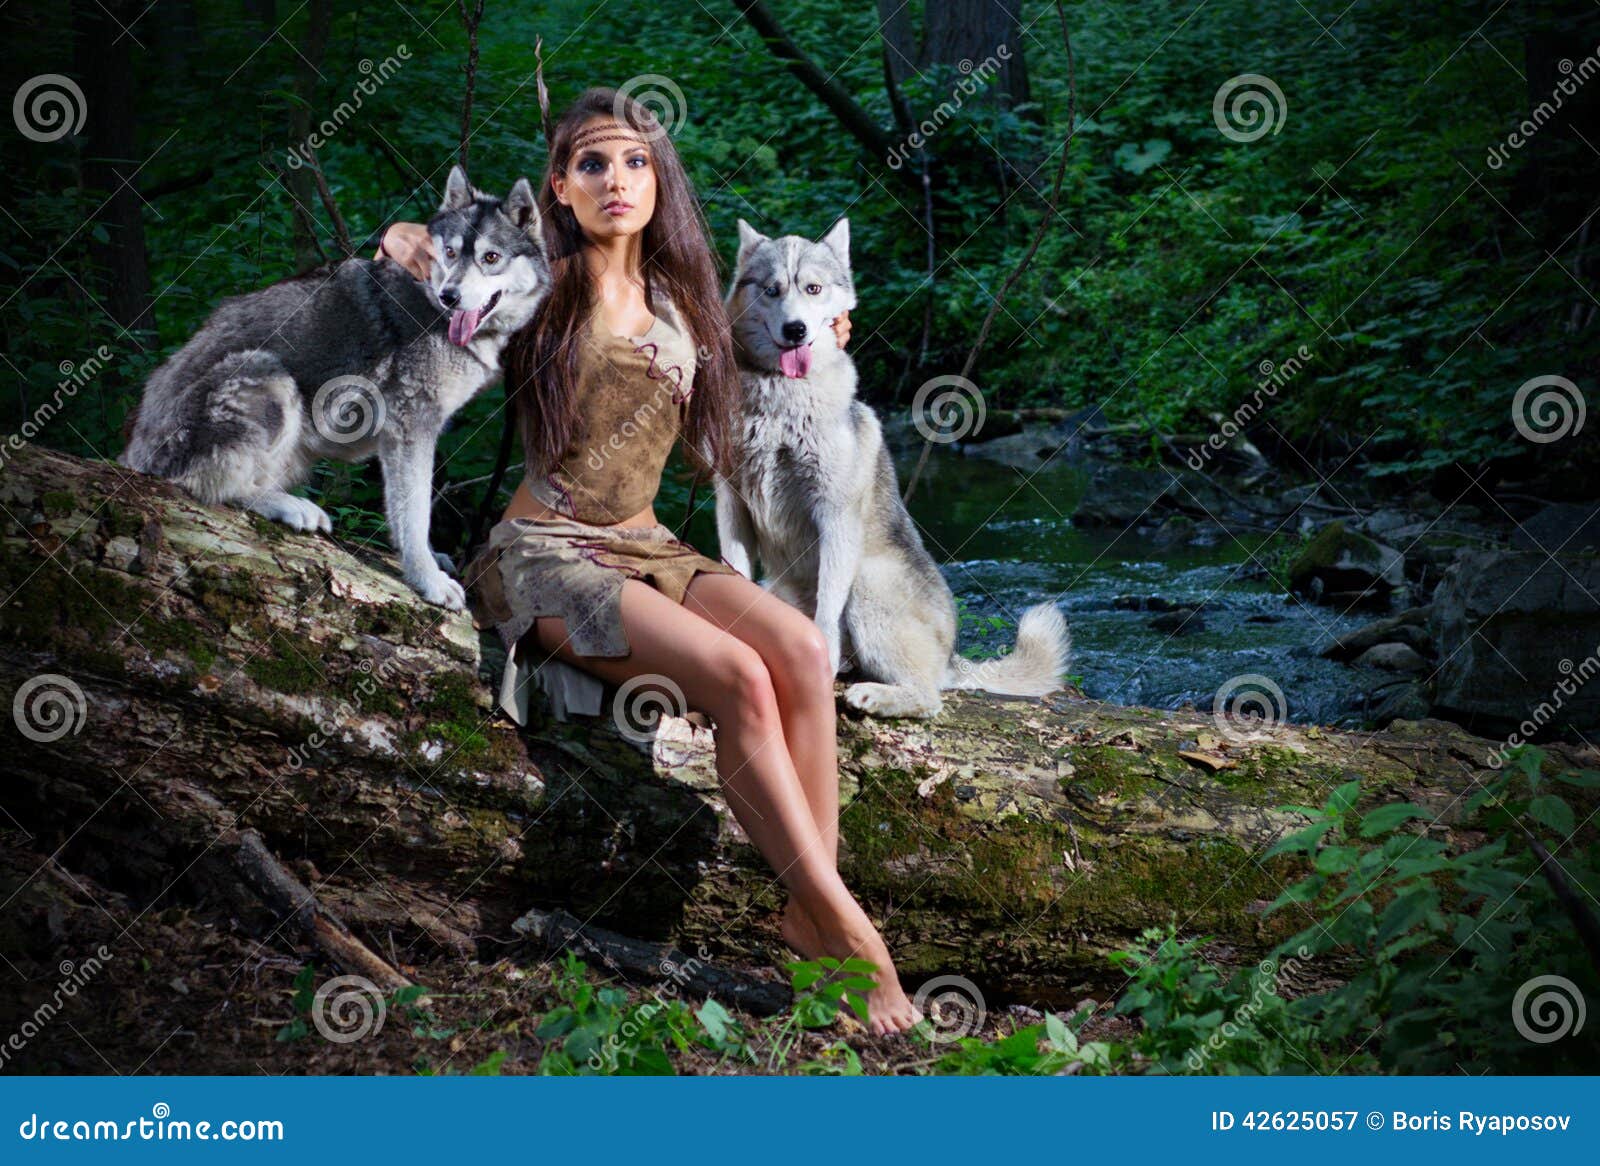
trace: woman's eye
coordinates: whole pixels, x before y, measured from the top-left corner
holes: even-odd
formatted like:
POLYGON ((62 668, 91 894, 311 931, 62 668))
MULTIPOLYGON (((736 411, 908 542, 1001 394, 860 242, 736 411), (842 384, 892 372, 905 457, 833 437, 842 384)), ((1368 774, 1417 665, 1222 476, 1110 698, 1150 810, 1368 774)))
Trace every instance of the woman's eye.
POLYGON ((583 160, 579 163, 578 168, 581 172, 588 173, 592 173, 600 168, 600 163, 595 159, 589 158, 583 160))
POLYGON ((768 286, 763 293, 769 297, 777 297, 780 293, 780 287, 776 284, 768 286))
POLYGON ((628 159, 628 164, 635 168, 641 168, 647 164, 647 159, 641 155, 637 155, 628 159))
POLYGON ((821 286, 814 283, 806 285, 805 290, 809 295, 819 295, 822 289, 821 286))
POLYGON ((492 265, 498 262, 500 258, 499 252, 490 251, 483 254, 482 259, 482 263, 486 265, 492 265))

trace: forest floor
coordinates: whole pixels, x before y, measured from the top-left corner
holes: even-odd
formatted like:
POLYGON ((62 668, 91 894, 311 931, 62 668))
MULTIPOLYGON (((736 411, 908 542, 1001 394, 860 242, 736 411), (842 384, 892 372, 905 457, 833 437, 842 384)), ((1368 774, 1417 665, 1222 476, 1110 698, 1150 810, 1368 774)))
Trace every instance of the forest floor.
MULTIPOLYGON (((141 906, 66 868, 36 847, 10 845, 0 850, 0 945, 13 972, 36 990, 7 992, 0 1001, 0 1032, 19 1034, 24 1046, 0 1049, 0 1070, 15 1074, 130 1075, 196 1074, 257 1075, 537 1073, 550 1042, 535 1035, 544 1016, 557 1004, 560 963, 513 942, 495 962, 440 959, 403 968, 429 995, 384 1012, 383 1023, 359 1039, 341 1044, 305 1022, 296 981, 312 954, 283 932, 262 942, 225 906, 201 904, 141 906), (86 982, 57 1005, 46 985, 73 979, 86 982), (103 947, 111 956, 91 979, 83 962, 103 947), (77 973, 59 960, 62 952, 82 952, 77 973)), ((780 1018, 759 1019, 736 1014, 750 1032, 759 1062, 743 1061, 698 1048, 670 1054, 675 1072, 690 1075, 781 1072, 807 1061, 841 1065, 840 1038, 854 1050, 865 1074, 904 1074, 928 1071, 944 1049, 902 1035, 873 1037, 851 1019, 793 1034, 793 1043, 768 1067, 780 1018)), ((970 1034, 992 1041, 1041 1016, 1017 1007, 992 1013, 970 1034)), ((1127 1039, 1133 1024, 1102 1009, 1083 1029, 1084 1039, 1127 1039)), ((648 989, 619 984, 632 1004, 648 999, 648 989)), ((319 968, 316 984, 338 973, 319 968)))

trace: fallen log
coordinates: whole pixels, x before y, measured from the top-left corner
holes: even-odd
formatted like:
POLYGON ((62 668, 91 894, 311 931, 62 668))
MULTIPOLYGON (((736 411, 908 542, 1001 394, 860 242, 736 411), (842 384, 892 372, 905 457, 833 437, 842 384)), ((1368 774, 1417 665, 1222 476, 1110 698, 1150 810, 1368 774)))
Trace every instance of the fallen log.
MULTIPOLYGON (((425 605, 398 579, 393 560, 357 545, 296 533, 236 510, 204 507, 168 484, 104 463, 28 449, 0 477, 4 563, 0 589, 0 696, 14 708, 2 731, 8 762, 0 809, 80 869, 146 906, 205 891, 193 884, 235 864, 204 862, 251 830, 327 913, 403 968, 425 945, 472 957, 485 940, 513 941, 513 923, 532 908, 565 910, 581 922, 735 963, 766 965, 788 958, 775 929, 783 890, 730 814, 714 773, 711 731, 672 717, 640 748, 608 718, 520 730, 493 711, 498 644, 467 617, 425 605)), ((840 719, 842 870, 912 976, 955 970, 1003 995, 1070 1002, 1106 981, 1105 953, 1171 916, 1189 932, 1211 933, 1247 958, 1305 923, 1262 911, 1297 869, 1261 853, 1299 818, 1276 807, 1321 802, 1335 785, 1360 776, 1370 797, 1414 799, 1440 814, 1431 831, 1448 837, 1461 794, 1485 768, 1494 745, 1441 722, 1413 722, 1371 735, 1285 724, 1230 741, 1205 714, 1108 705, 1062 694, 1042 702, 953 693, 936 722, 840 719)))

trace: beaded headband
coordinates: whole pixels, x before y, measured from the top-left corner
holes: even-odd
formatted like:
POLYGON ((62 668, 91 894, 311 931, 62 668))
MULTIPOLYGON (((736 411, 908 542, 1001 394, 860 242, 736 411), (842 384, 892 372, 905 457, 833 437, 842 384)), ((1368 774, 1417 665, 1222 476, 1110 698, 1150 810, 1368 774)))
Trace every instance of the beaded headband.
POLYGON ((575 135, 572 142, 572 149, 577 150, 599 142, 620 139, 637 141, 641 144, 647 144, 645 139, 636 131, 631 128, 615 122, 608 122, 586 128, 575 135))

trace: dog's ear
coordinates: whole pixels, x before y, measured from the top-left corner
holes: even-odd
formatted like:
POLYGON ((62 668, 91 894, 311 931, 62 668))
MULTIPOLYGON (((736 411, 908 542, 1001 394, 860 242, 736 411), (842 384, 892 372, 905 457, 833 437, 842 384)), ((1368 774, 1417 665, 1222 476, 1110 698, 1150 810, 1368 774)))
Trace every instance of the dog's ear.
POLYGON ((847 218, 841 218, 820 240, 821 244, 828 247, 837 255, 848 271, 850 265, 849 252, 849 227, 847 218))
POLYGON ((541 218, 530 181, 525 177, 521 177, 514 184, 502 205, 502 211, 516 227, 533 237, 537 242, 540 238, 541 218))
POLYGON ((761 243, 766 241, 767 237, 757 231, 743 219, 739 218, 738 225, 739 245, 736 266, 742 267, 751 252, 761 243))
POLYGON ((447 182, 445 196, 440 208, 442 212, 462 209, 472 203, 476 193, 467 176, 465 170, 457 163, 452 167, 447 182))

